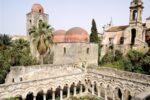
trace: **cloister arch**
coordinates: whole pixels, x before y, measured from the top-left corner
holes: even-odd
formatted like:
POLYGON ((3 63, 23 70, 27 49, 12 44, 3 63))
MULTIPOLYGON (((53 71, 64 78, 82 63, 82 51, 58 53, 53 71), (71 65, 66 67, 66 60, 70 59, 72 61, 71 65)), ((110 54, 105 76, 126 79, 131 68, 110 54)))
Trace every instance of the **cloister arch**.
POLYGON ((36 96, 36 100, 44 100, 44 98, 46 98, 43 90, 42 90, 38 91, 38 92, 36 96))
POLYGON ((124 95, 123 95, 125 100, 131 100, 132 98, 132 96, 130 90, 126 89, 124 91, 124 95))
POLYGON ((117 100, 122 100, 123 95, 123 91, 118 87, 116 87, 115 90, 115 98, 119 99, 117 100))
POLYGON ((52 100, 53 93, 53 89, 52 88, 48 90, 47 89, 46 95, 46 99, 48 100, 52 100))
POLYGON ((26 100, 33 100, 34 96, 33 92, 29 92, 26 96, 26 100))
POLYGON ((35 97, 37 93, 36 92, 36 88, 34 87, 30 87, 26 89, 25 88, 24 92, 22 92, 26 98, 27 94, 28 96, 28 93, 33 93, 33 94, 35 97))

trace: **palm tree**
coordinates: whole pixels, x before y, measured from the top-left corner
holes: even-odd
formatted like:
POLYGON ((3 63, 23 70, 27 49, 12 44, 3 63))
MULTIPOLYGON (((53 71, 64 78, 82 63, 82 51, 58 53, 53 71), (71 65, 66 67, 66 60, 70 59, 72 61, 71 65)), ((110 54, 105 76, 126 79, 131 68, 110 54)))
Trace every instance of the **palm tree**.
POLYGON ((43 59, 48 50, 51 50, 53 43, 52 39, 53 37, 52 33, 53 29, 53 28, 46 23, 44 22, 40 22, 38 26, 39 27, 33 26, 29 31, 29 35, 31 38, 31 42, 32 40, 33 45, 37 50, 40 56, 41 64, 43 64, 43 59))

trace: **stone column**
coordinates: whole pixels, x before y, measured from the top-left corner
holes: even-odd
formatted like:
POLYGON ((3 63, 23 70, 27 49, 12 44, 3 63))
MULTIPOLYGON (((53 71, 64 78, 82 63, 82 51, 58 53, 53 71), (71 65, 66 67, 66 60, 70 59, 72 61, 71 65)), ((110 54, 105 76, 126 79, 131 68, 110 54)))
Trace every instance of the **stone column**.
POLYGON ((80 95, 82 95, 82 94, 83 90, 82 92, 83 88, 81 83, 80 85, 80 95))
POLYGON ((107 88, 105 88, 105 100, 108 100, 107 95, 107 88))
POLYGON ((33 100, 36 100, 36 96, 33 96, 33 100))
POLYGON ((112 100, 115 100, 115 91, 112 92, 113 94, 112 100))
POLYGON ((64 90, 60 89, 60 100, 63 100, 63 91, 64 90))
POLYGON ((71 97, 70 96, 70 87, 68 87, 67 90, 67 98, 71 97))
POLYGON ((98 93, 98 97, 101 97, 101 94, 100 87, 97 87, 98 93))
POLYGON ((88 84, 86 84, 85 87, 85 92, 88 93, 88 84))
POLYGON ((52 91, 52 100, 55 100, 55 91, 52 91))
POLYGON ((92 86, 92 95, 96 94, 94 92, 94 83, 92 86))
POLYGON ((122 91, 122 96, 121 100, 124 100, 124 93, 122 91))
POLYGON ((44 93, 43 96, 43 100, 46 100, 46 93, 44 93))
POLYGON ((74 86, 74 92, 73 96, 76 96, 76 86, 74 86))

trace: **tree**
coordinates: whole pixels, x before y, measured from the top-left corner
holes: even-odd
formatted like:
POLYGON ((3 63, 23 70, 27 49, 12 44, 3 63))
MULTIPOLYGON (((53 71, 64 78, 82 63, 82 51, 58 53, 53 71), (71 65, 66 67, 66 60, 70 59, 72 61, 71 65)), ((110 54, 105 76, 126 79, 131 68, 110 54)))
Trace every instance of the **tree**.
POLYGON ((11 39, 8 35, 4 34, 0 34, 0 50, 4 50, 5 49, 11 45, 11 39))
POLYGON ((90 42, 97 43, 99 42, 98 34, 95 20, 93 18, 92 23, 91 31, 90 38, 90 42))
POLYGON ((51 49, 52 47, 53 42, 52 40, 53 36, 52 34, 53 28, 50 26, 46 24, 48 23, 40 22, 37 28, 36 26, 35 26, 29 30, 29 34, 31 38, 31 42, 32 41, 34 46, 37 50, 40 56, 41 62, 40 60, 41 64, 43 64, 43 59, 47 51, 51 49))

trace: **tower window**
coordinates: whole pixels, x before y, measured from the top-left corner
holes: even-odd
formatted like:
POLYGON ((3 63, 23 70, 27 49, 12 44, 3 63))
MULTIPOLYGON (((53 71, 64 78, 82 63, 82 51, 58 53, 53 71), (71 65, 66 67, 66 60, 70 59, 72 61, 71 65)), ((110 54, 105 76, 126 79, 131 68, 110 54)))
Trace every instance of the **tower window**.
POLYGON ((66 54, 66 48, 64 46, 64 54, 66 54))
POLYGON ((31 19, 30 21, 29 19, 30 25, 32 23, 31 19))
POLYGON ((87 48, 87 54, 89 54, 89 48, 87 48))
POLYGON ((135 20, 137 19, 137 11, 135 10, 133 11, 133 15, 132 19, 135 20))

